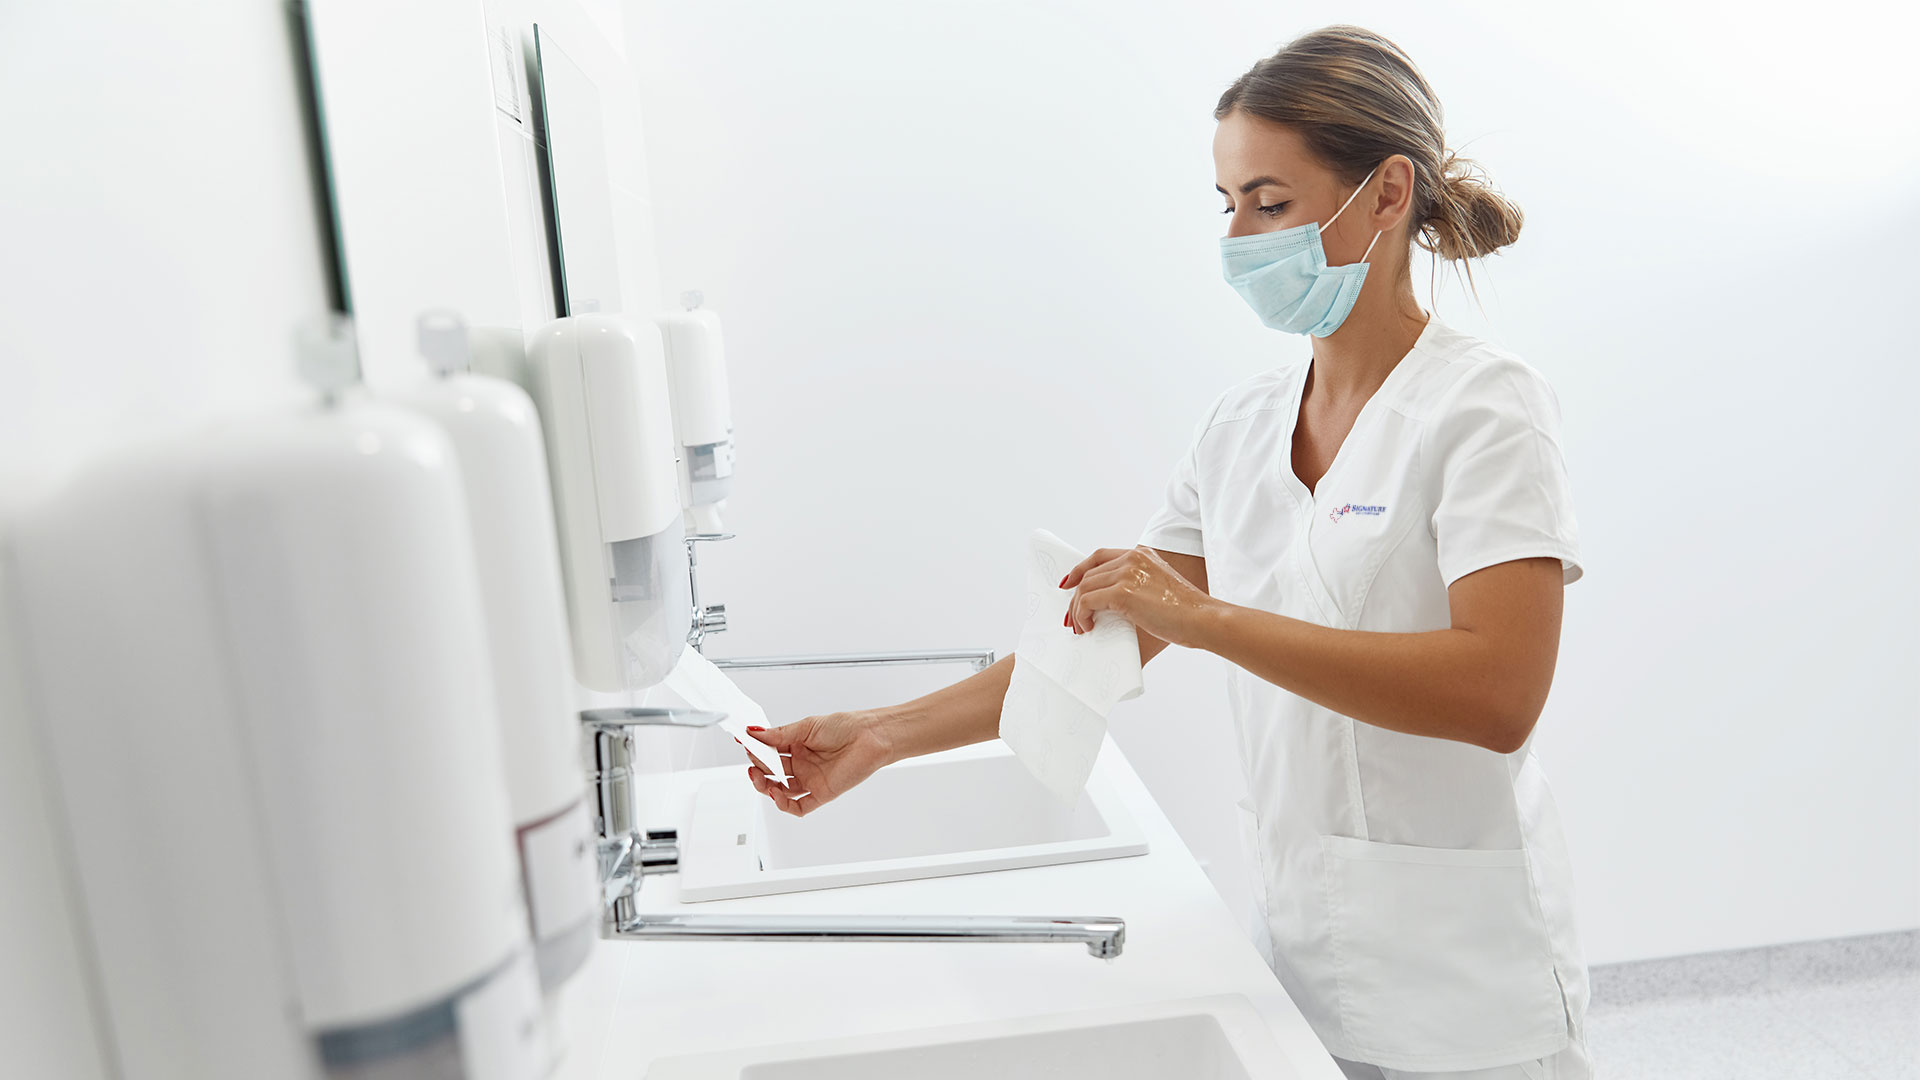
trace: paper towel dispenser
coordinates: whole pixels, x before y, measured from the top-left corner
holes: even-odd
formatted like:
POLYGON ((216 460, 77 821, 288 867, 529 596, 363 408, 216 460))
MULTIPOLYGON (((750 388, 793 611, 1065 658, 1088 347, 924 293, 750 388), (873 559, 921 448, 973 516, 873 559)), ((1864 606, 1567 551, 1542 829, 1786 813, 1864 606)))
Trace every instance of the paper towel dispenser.
POLYGON ((503 743, 509 801, 537 966, 548 996, 584 963, 600 931, 593 823, 583 792, 569 639, 545 453, 535 406, 524 390, 505 379, 471 372, 470 331, 456 312, 431 311, 418 318, 416 337, 433 377, 392 393, 392 399, 435 422, 448 436, 458 461, 477 566, 490 653, 488 666, 503 743))
POLYGON ((713 311, 701 307, 703 296, 695 290, 682 295, 683 310, 653 316, 664 338, 671 388, 671 401, 680 460, 681 497, 686 508, 690 533, 721 534, 720 511, 731 492, 734 469, 734 445, 727 376, 719 319, 713 311))
MULTIPOLYGON (((617 315, 587 314, 562 318, 536 331, 526 351, 522 377, 538 407, 544 432, 559 539, 576 678, 590 689, 608 691, 651 686, 663 680, 684 648, 691 606, 668 378, 661 335, 651 322, 632 322, 617 315)), ((510 367, 509 350, 496 345, 476 353, 476 363, 510 367)))

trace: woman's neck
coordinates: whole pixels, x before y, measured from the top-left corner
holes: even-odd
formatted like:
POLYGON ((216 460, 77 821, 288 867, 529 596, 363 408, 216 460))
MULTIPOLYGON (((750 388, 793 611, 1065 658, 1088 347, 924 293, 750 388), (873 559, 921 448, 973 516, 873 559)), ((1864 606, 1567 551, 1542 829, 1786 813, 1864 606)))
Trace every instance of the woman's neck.
POLYGON ((1311 394, 1334 404, 1368 399, 1398 363, 1412 348, 1432 316, 1414 300, 1409 282, 1402 280, 1400 289, 1390 292, 1383 290, 1371 296, 1365 288, 1339 329, 1325 338, 1312 338, 1311 394))

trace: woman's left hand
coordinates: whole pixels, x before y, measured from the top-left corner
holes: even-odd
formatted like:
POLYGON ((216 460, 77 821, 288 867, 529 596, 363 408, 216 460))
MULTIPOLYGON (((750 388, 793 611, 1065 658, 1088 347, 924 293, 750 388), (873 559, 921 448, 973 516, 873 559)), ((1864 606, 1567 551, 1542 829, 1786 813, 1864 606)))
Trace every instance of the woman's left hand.
POLYGON ((1068 609, 1068 618, 1075 633, 1091 631, 1097 611, 1114 611, 1138 629, 1173 644, 1191 647, 1196 622, 1220 602, 1186 580, 1151 548, 1137 547, 1130 549, 1098 549, 1074 567, 1059 586, 1078 590, 1068 609))

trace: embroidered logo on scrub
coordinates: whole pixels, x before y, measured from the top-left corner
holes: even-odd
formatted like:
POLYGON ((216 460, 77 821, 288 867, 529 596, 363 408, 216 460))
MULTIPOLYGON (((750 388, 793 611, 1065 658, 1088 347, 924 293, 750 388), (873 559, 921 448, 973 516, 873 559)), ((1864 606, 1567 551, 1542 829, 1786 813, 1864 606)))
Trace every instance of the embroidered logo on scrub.
POLYGON ((1347 503, 1329 512, 1330 520, 1338 524, 1345 515, 1352 514, 1363 516, 1381 516, 1387 508, 1383 505, 1368 505, 1347 503))

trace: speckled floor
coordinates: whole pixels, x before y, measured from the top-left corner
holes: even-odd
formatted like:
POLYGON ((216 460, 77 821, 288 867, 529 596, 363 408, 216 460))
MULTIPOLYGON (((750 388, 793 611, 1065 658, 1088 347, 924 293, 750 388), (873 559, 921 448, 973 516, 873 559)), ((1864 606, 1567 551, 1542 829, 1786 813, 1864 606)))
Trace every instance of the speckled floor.
POLYGON ((1817 1080, 1828 1077, 1879 1080, 1920 1080, 1920 930, 1593 968, 1587 1042, 1600 1080, 1817 1080))

